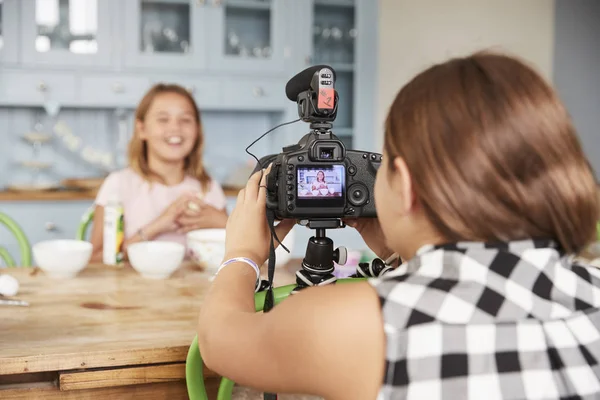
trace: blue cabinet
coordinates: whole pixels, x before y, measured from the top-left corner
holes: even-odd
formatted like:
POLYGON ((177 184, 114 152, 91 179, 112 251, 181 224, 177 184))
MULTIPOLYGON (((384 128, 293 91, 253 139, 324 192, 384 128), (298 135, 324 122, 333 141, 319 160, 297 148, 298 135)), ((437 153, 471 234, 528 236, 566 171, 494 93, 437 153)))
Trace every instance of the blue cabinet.
POLYGON ((377 3, 370 0, 120 0, 86 1, 6 0, 0 3, 1 30, 0 35, 0 105, 17 106, 42 106, 49 101, 57 102, 62 107, 135 107, 141 94, 155 81, 179 81, 190 87, 203 108, 219 110, 246 110, 287 112, 289 108, 283 93, 287 80, 305 67, 318 63, 330 63, 338 73, 337 86, 340 96, 339 111, 335 126, 337 134, 350 145, 374 143, 373 126, 375 96, 377 3))

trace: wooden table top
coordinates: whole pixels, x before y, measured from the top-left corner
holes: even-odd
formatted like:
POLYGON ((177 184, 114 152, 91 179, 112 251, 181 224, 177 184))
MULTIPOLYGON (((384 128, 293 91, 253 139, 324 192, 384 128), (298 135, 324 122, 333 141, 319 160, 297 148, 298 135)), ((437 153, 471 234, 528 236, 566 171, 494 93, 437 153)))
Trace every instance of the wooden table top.
MULTIPOLYGON (((28 307, 0 306, 0 375, 53 371, 178 362, 185 361, 190 343, 195 335, 198 315, 204 294, 210 285, 209 273, 189 264, 183 266, 167 280, 150 280, 142 277, 130 267, 118 268, 101 265, 90 265, 75 278, 68 280, 53 280, 37 269, 26 268, 6 269, 1 271, 17 278, 20 288, 17 298, 31 303, 28 307)), ((292 265, 299 265, 295 259, 286 268, 277 268, 275 285, 293 283, 292 265)))

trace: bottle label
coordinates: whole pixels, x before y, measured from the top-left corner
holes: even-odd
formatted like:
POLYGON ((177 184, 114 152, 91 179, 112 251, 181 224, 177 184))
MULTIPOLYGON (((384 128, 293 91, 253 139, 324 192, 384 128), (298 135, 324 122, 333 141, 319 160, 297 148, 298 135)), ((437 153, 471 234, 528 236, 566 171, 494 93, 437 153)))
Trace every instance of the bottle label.
POLYGON ((103 263, 110 265, 120 265, 123 261, 123 255, 121 249, 124 239, 124 221, 123 208, 120 206, 107 205, 104 209, 103 249, 103 263))

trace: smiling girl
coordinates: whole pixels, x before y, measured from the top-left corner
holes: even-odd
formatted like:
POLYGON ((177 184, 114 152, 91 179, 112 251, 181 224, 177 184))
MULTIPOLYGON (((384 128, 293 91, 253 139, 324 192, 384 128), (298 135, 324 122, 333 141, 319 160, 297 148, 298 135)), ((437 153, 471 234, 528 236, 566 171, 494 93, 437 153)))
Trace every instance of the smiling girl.
POLYGON ((127 246, 136 242, 150 240, 162 240, 179 242, 185 245, 185 234, 191 230, 205 228, 224 228, 227 220, 225 195, 220 185, 209 176, 203 165, 202 153, 204 141, 199 110, 192 96, 181 86, 169 84, 157 84, 148 91, 139 104, 135 116, 135 130, 129 145, 129 166, 124 169, 111 173, 102 184, 95 201, 95 209, 91 241, 94 247, 93 260, 100 261, 102 257, 104 206, 112 199, 117 198, 123 205, 124 210, 125 240, 123 246, 123 255, 127 246))

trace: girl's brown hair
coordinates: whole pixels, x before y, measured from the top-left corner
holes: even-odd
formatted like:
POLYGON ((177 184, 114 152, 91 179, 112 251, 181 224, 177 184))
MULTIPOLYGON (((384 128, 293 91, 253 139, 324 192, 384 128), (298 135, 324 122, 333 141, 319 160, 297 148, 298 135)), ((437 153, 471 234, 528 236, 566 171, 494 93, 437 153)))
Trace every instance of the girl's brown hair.
POLYGON ((482 52, 433 66, 418 75, 399 92, 392 105, 386 121, 385 144, 390 169, 396 156, 402 156, 411 174, 415 194, 426 215, 438 231, 449 241, 473 240, 490 242, 537 238, 555 239, 567 253, 578 253, 594 238, 599 217, 597 187, 593 171, 583 151, 567 111, 552 88, 531 68, 521 61, 505 55, 482 52))
MULTIPOLYGON (((187 99, 192 106, 194 113, 194 117, 198 126, 198 134, 197 139, 191 152, 186 158, 184 162, 185 173, 190 176, 198 179, 204 191, 208 190, 211 179, 203 165, 203 152, 204 136, 202 128, 200 113, 196 103, 191 94, 184 87, 174 84, 166 84, 160 83, 153 86, 144 96, 138 105, 135 114, 135 121, 143 122, 150 107, 155 97, 163 93, 175 93, 180 95, 187 99)), ((147 143, 141 139, 134 123, 134 134, 130 141, 129 146, 128 155, 130 167, 142 176, 148 179, 152 177, 162 182, 162 178, 152 171, 149 167, 147 149, 147 143)))

